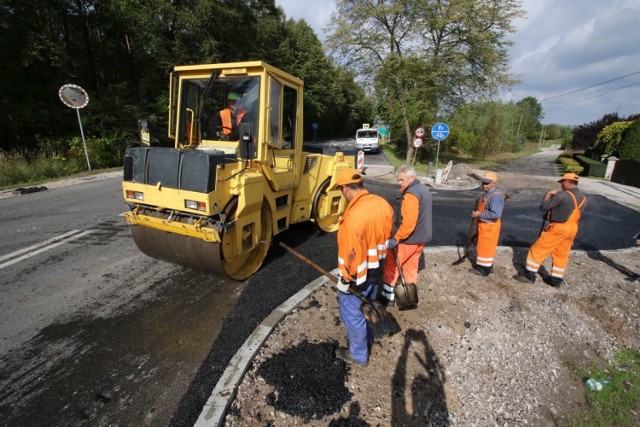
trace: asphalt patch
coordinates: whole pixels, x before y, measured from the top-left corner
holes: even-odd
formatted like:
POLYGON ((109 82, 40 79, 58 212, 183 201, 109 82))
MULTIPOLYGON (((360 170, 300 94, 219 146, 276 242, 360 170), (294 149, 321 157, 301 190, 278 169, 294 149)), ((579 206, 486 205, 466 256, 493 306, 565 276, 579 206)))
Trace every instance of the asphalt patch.
POLYGON ((44 191, 46 191, 49 189, 45 186, 34 186, 32 187, 21 187, 13 190, 13 194, 16 195, 22 195, 27 194, 44 191))
POLYGON ((345 403, 351 399, 352 393, 346 388, 346 378, 348 371, 347 363, 336 358, 334 353, 338 342, 328 343, 310 343, 305 340, 296 346, 284 350, 263 363, 257 370, 257 374, 276 389, 266 397, 266 403, 279 411, 302 418, 307 422, 313 418, 319 419, 327 415, 338 413, 345 403))

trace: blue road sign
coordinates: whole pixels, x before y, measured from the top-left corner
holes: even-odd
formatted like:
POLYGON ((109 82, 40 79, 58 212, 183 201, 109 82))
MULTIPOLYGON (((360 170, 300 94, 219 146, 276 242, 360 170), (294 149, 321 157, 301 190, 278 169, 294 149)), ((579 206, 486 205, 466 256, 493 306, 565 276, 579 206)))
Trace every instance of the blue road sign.
POLYGON ((319 128, 319 124, 316 122, 312 122, 312 128, 315 130, 319 128))
POLYGON ((439 141, 441 141, 445 139, 449 134, 449 127, 444 123, 437 123, 432 127, 431 134, 433 138, 439 141))

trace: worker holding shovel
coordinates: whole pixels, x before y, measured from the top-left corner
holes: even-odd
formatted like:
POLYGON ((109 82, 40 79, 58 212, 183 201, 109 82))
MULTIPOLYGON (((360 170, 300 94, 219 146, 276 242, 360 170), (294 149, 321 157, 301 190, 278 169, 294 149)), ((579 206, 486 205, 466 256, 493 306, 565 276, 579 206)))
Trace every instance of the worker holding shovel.
POLYGON ((564 282, 564 275, 573 242, 577 234, 579 221, 587 199, 583 192, 578 188, 579 176, 574 173, 566 173, 558 182, 561 186, 562 190, 551 190, 546 193, 540 205, 540 211, 548 212, 546 225, 537 239, 528 251, 525 270, 517 274, 514 279, 526 284, 534 284, 540 267, 546 258, 551 254, 552 262, 551 274, 543 280, 552 287, 560 287, 564 282))
MULTIPOLYGON (((396 305, 396 286, 401 270, 403 283, 409 283, 415 286, 417 282, 419 261, 425 244, 432 240, 432 199, 428 188, 417 179, 415 169, 409 165, 404 165, 397 170, 395 175, 400 188, 400 196, 395 200, 393 234, 388 247, 396 253, 386 258, 383 273, 383 287, 380 299, 389 306, 396 305)), ((417 301, 407 300, 406 305, 413 307, 417 306, 417 301)), ((417 292, 412 292, 408 295, 414 295, 417 300, 417 292)))
POLYGON ((505 202, 505 195, 496 187, 498 179, 497 174, 488 171, 481 179, 484 194, 480 201, 478 208, 472 212, 472 218, 478 218, 477 231, 477 237, 476 262, 470 272, 485 277, 493 272, 493 263, 497 248, 501 227, 501 218, 505 202))
POLYGON ((356 290, 358 294, 369 300, 376 298, 382 273, 382 264, 387 254, 388 239, 391 234, 393 210, 389 203, 381 197, 370 193, 364 188, 362 174, 357 169, 343 169, 338 174, 335 185, 340 190, 347 201, 348 205, 340 221, 337 234, 339 278, 337 285, 339 310, 341 318, 346 327, 349 349, 339 347, 336 351, 336 357, 358 366, 367 366, 370 353, 370 347, 373 341, 373 332, 360 309, 362 300, 349 290, 350 286, 356 290))

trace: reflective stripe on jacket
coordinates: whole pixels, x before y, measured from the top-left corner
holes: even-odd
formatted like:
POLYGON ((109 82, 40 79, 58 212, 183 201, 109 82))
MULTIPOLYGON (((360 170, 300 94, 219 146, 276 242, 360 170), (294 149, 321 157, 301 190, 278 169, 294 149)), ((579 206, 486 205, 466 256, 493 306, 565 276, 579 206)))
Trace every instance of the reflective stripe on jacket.
POLYGON ((393 217, 393 209, 382 197, 374 195, 363 189, 356 197, 351 200, 340 222, 337 234, 338 248, 338 264, 341 278, 349 282, 354 281, 358 286, 367 282, 367 270, 381 268, 382 260, 386 257, 389 237, 391 233, 393 217))

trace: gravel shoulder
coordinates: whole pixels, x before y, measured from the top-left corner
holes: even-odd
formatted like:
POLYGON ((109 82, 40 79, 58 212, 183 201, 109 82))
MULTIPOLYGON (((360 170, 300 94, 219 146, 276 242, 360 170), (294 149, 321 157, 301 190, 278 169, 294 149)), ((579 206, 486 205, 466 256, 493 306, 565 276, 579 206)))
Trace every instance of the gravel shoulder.
POLYGON ((539 279, 535 285, 525 285, 513 280, 514 266, 522 264, 527 254, 524 249, 499 248, 494 275, 484 278, 468 273, 469 263, 451 266, 458 256, 455 248, 434 248, 425 251, 425 267, 420 274, 419 286, 420 306, 415 310, 401 311, 389 309, 403 331, 375 340, 368 368, 351 367, 329 355, 311 360, 287 359, 286 355, 301 346, 320 346, 329 352, 337 345, 346 346, 345 332, 338 315, 336 291, 328 281, 278 325, 259 352, 241 384, 225 420, 227 426, 265 425, 276 426, 306 425, 313 426, 342 425, 425 425, 450 426, 529 425, 550 426, 561 425, 567 414, 584 404, 584 386, 576 371, 576 367, 586 367, 595 361, 608 361, 621 347, 640 348, 640 282, 632 280, 640 268, 639 250, 572 253, 565 285, 558 289, 547 286, 539 279), (331 413, 320 414, 302 410, 305 400, 321 399, 325 394, 339 391, 322 372, 335 374, 336 365, 345 371, 344 383, 351 396, 331 413), (266 374, 263 365, 273 359, 282 359, 278 381, 266 374))

